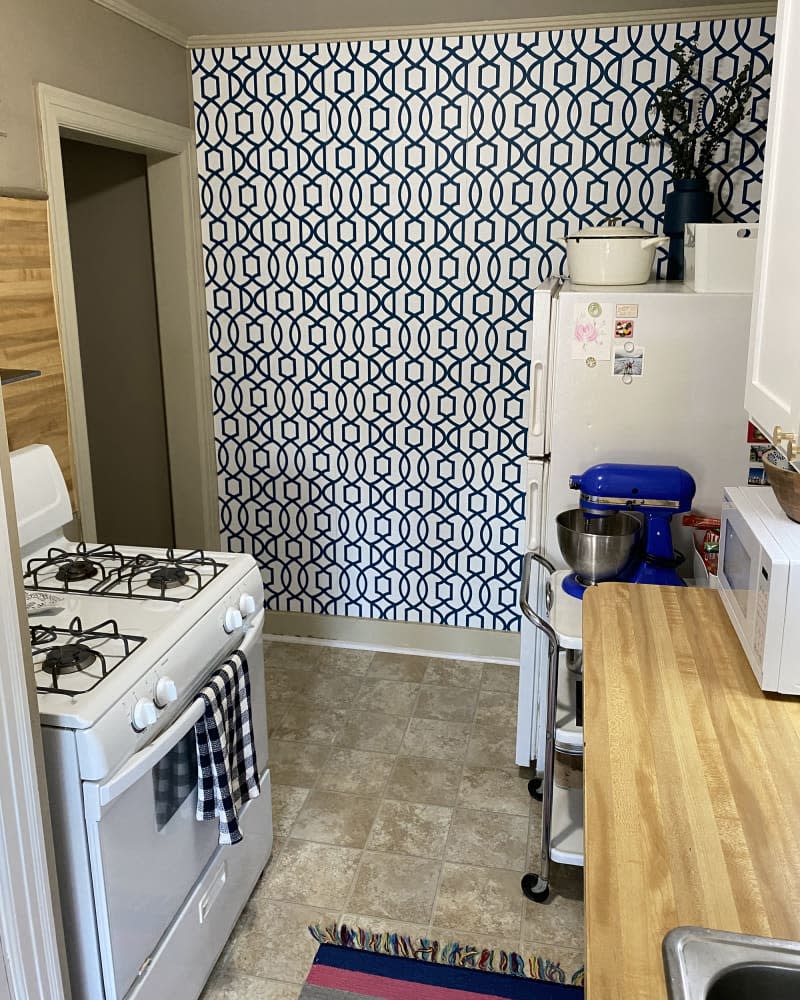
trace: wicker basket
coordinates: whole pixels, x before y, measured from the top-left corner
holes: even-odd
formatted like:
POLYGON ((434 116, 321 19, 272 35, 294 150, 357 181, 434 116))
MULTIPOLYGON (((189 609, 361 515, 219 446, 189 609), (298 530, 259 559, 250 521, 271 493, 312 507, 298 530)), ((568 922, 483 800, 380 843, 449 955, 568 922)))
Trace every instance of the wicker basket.
POLYGON ((773 489, 778 502, 789 518, 800 523, 800 473, 793 469, 783 454, 776 449, 770 449, 762 454, 762 462, 765 468, 768 482, 773 489))

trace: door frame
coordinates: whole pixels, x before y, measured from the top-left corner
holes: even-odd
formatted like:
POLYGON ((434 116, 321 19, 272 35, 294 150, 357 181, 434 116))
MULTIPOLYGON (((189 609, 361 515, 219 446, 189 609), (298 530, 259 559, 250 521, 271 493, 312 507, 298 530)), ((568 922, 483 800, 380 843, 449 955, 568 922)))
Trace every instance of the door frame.
POLYGON ((4 411, 0 397, 0 660, 3 666, 3 683, 0 687, 0 742, 4 759, 13 764, 0 769, 0 935, 5 972, 11 996, 60 1000, 69 995, 44 765, 44 759, 30 644, 22 639, 27 635, 27 620, 21 574, 22 561, 19 548, 4 411))
POLYGON ((194 132, 190 129, 42 83, 37 85, 45 179, 49 197, 53 278, 63 357, 76 488, 82 532, 85 539, 97 542, 87 422, 79 344, 78 323, 61 150, 62 137, 146 155, 172 499, 176 539, 178 547, 216 549, 220 547, 210 363, 207 330, 198 180, 194 132))

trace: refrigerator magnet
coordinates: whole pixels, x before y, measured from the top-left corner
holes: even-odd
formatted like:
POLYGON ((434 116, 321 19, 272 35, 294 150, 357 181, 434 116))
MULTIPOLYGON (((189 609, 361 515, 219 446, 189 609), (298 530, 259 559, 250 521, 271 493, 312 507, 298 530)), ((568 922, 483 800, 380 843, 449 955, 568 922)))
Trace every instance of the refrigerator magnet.
POLYGON ((610 361, 613 330, 608 319, 608 309, 604 315, 602 307, 599 315, 591 315, 594 306, 599 306, 599 303, 591 303, 587 306, 579 305, 575 306, 571 343, 571 356, 573 360, 583 360, 591 356, 597 361, 610 361))
POLYGON ((632 339, 634 335, 634 324, 633 320, 627 319, 616 319, 614 323, 614 340, 621 340, 632 339))
POLYGON ((619 319, 634 319, 638 318, 638 304, 617 304, 616 309, 616 317, 619 319))
POLYGON ((643 375, 643 361, 644 349, 635 347, 631 350, 626 349, 633 346, 626 343, 624 348, 616 347, 614 351, 613 375, 620 376, 627 385, 634 379, 643 375))

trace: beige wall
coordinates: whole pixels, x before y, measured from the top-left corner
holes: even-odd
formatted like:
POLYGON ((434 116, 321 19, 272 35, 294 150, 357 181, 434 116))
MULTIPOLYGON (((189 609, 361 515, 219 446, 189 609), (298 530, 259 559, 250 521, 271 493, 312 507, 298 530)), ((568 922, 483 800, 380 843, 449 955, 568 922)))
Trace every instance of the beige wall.
POLYGON ((0 188, 42 189, 44 184, 40 153, 35 84, 42 82, 183 125, 192 125, 187 52, 180 47, 87 0, 2 0, 0 7, 0 134, 0 164, 0 188))

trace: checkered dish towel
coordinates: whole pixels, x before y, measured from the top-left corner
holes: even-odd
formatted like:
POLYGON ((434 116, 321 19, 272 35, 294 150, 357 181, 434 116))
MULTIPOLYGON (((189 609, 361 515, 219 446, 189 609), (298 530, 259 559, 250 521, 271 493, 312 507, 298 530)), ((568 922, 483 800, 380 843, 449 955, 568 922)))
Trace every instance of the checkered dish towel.
POLYGON ((199 694, 205 704, 205 713, 195 725, 198 772, 198 797, 196 817, 199 821, 219 817, 219 844, 234 844, 242 839, 236 815, 241 802, 257 797, 260 791, 250 708, 250 688, 246 656, 237 650, 221 667, 199 694))

